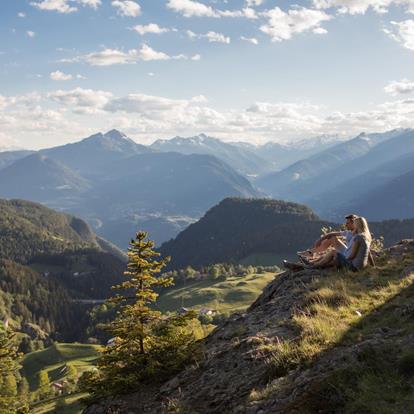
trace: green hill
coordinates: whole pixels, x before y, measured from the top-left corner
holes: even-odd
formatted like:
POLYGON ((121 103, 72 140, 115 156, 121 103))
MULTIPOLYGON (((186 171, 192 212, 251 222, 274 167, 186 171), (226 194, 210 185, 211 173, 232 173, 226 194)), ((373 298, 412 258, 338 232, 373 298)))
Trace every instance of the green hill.
MULTIPOLYGON (((23 358, 21 373, 28 381, 32 392, 37 389, 37 377, 40 371, 46 371, 51 382, 61 382, 65 380, 67 376, 67 368, 68 364, 76 368, 78 377, 84 372, 93 369, 96 360, 99 355, 100 347, 95 345, 55 343, 53 346, 43 350, 30 353, 23 358)), ((62 414, 80 414, 84 407, 80 400, 86 395, 77 392, 70 395, 54 397, 42 402, 33 404, 31 410, 33 414, 59 413, 62 414), (56 407, 60 403, 60 408, 56 407)))
POLYGON ((199 281, 191 281, 183 285, 169 289, 158 298, 157 303, 157 307, 162 311, 175 311, 183 307, 196 309, 205 308, 214 310, 221 313, 239 311, 246 309, 260 294, 265 286, 275 277, 275 273, 268 272, 260 274, 250 274, 243 276, 234 276, 226 278, 226 280, 215 279, 211 279, 199 281))
POLYGON ((99 354, 100 347, 96 345, 80 344, 55 343, 50 347, 43 350, 32 352, 24 356, 22 363, 22 373, 28 381, 32 390, 36 389, 37 383, 37 375, 42 370, 46 370, 51 381, 58 381, 65 378, 65 368, 68 363, 74 365, 80 374, 84 371, 90 370, 99 354))
POLYGON ((111 295, 111 286, 120 281, 125 267, 122 257, 113 246, 98 238, 84 221, 75 217, 54 211, 39 204, 21 200, 0 200, 0 293, 0 319, 8 321, 21 335, 22 345, 21 349, 24 353, 34 349, 44 343, 48 343, 48 337, 65 341, 84 340, 88 323, 88 306, 77 304, 76 299, 102 299, 111 295))
POLYGON ((251 199, 227 198, 211 209, 197 222, 191 225, 174 239, 161 245, 161 253, 172 257, 170 268, 183 268, 189 265, 197 267, 214 263, 237 262, 250 255, 257 253, 269 253, 288 254, 307 247, 319 236, 322 223, 316 215, 307 207, 299 204, 269 199, 251 199))

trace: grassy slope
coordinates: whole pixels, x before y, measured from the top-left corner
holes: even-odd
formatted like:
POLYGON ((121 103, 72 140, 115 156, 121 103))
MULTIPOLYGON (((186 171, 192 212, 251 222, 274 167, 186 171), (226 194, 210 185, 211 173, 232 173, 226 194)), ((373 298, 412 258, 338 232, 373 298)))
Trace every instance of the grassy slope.
MULTIPOLYGON (((37 385, 37 373, 42 370, 47 370, 51 382, 61 380, 65 378, 65 367, 67 363, 74 365, 77 369, 79 376, 83 371, 90 370, 99 354, 100 347, 95 345, 79 344, 56 344, 46 349, 30 353, 25 356, 22 362, 22 374, 26 377, 29 382, 31 389, 35 389, 37 385)), ((84 407, 81 402, 80 399, 86 395, 77 393, 68 396, 52 398, 37 405, 32 408, 33 414, 54 413, 76 414, 81 413, 84 407), (64 400, 65 403, 63 408, 57 409, 56 404, 59 400, 64 400)))
POLYGON ((51 381, 58 381, 65 377, 64 369, 67 363, 74 365, 78 369, 79 374, 83 371, 90 369, 99 354, 100 347, 95 345, 81 344, 56 344, 46 349, 29 353, 23 358, 22 365, 22 372, 29 382, 32 389, 36 388, 37 375, 39 371, 44 370, 48 372, 51 381))
POLYGON ((204 307, 217 310, 221 312, 232 312, 246 309, 259 295, 267 284, 275 277, 275 273, 264 273, 262 274, 251 274, 241 277, 238 276, 230 277, 225 280, 214 280, 194 281, 182 287, 175 287, 159 297, 157 304, 160 310, 165 311, 171 311, 179 309, 182 306, 199 309, 204 307))
POLYGON ((271 346, 263 345, 263 349, 270 352, 268 376, 269 382, 267 386, 252 390, 250 402, 272 400, 282 391, 279 379, 295 368, 302 368, 327 363, 324 358, 334 352, 344 352, 351 347, 376 338, 384 341, 384 345, 372 346, 358 355, 356 363, 338 369, 322 382, 314 385, 311 393, 291 406, 287 413, 319 413, 338 412, 352 414, 391 414, 412 413, 412 402, 414 398, 414 349, 399 341, 414 331, 414 320, 409 311, 414 293, 414 254, 410 253, 400 258, 384 258, 380 260, 377 267, 367 269, 357 274, 350 272, 330 272, 322 278, 316 278, 311 286, 304 302, 290 323, 297 329, 298 335, 295 341, 283 341, 271 346), (402 271, 407 266, 412 271, 402 271))

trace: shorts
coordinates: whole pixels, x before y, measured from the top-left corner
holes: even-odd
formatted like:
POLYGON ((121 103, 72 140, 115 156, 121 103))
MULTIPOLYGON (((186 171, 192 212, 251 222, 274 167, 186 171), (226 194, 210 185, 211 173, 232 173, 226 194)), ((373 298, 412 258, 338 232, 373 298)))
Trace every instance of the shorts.
POLYGON ((356 272, 357 270, 357 268, 353 265, 352 261, 348 259, 341 253, 337 253, 336 260, 338 268, 343 268, 351 270, 351 271, 356 272))

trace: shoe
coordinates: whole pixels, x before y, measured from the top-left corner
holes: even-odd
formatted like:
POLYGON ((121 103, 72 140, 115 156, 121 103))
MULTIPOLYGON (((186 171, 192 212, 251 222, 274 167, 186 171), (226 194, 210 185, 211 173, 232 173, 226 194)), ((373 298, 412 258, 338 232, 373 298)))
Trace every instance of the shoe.
POLYGON ((286 260, 283 260, 283 266, 287 269, 296 271, 303 270, 304 270, 305 266, 299 263, 296 263, 290 262, 286 260))
POLYGON ((306 260, 308 259, 300 255, 298 255, 299 259, 299 261, 302 263, 300 264, 307 265, 311 266, 312 265, 310 261, 309 263, 309 260, 306 260))

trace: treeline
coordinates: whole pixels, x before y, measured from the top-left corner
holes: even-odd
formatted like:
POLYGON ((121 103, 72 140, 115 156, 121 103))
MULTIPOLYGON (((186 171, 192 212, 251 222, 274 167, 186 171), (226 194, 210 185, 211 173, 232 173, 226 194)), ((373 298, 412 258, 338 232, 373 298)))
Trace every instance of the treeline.
POLYGON ((227 263, 220 263, 206 266, 201 266, 198 270, 188 265, 186 268, 178 270, 171 270, 163 273, 163 276, 172 278, 176 286, 197 280, 214 280, 218 279, 225 280, 229 277, 242 277, 251 274, 261 274, 267 272, 275 272, 279 271, 279 266, 257 266, 227 263))
POLYGON ((34 266, 41 266, 48 278, 52 278, 58 281, 71 292, 71 295, 78 299, 92 298, 93 299, 104 299, 112 295, 111 287, 122 280, 122 275, 125 269, 125 265, 121 260, 110 254, 93 249, 81 249, 74 251, 69 250, 58 254, 48 254, 38 255, 32 258, 29 263, 34 266))
MULTIPOLYGON (((67 291, 55 280, 43 277, 28 267, 8 260, 0 260, 0 289, 3 293, 0 305, 0 315, 3 315, 3 320, 9 316, 11 320, 20 326, 20 330, 24 332, 24 325, 35 324, 39 326, 41 330, 57 339, 68 340, 74 340, 81 335, 85 325, 84 311, 73 303, 67 291)), ((21 349, 27 352, 32 350, 26 341, 25 346, 30 349, 21 349)))

